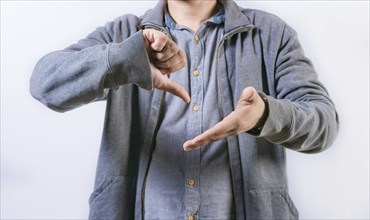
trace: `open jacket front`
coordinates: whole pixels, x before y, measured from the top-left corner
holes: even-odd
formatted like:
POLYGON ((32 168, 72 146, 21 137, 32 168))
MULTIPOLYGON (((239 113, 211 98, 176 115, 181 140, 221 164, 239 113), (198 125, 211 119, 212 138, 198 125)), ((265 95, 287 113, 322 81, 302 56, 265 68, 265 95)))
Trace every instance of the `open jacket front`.
MULTIPOLYGON (((225 34, 217 46, 217 80, 222 113, 224 117, 234 109, 243 89, 250 85, 268 96, 269 116, 260 134, 254 135, 245 133, 227 138, 229 152, 237 219, 298 219, 298 213, 287 192, 285 148, 307 153, 319 152, 331 145, 337 133, 338 123, 335 108, 322 84, 318 80, 311 63, 304 55, 294 30, 276 16, 260 11, 240 8, 232 1, 223 0, 219 2, 225 7, 225 34)), ((31 93, 37 99, 53 110, 63 112, 97 100, 106 100, 107 104, 104 129, 96 174, 95 189, 90 198, 90 219, 142 219, 143 188, 149 164, 164 92, 152 88, 151 74, 141 29, 146 28, 155 28, 168 34, 163 19, 165 1, 160 1, 154 9, 150 10, 143 16, 125 15, 97 29, 87 37, 63 50, 50 53, 41 59, 37 64, 31 79, 31 93)))

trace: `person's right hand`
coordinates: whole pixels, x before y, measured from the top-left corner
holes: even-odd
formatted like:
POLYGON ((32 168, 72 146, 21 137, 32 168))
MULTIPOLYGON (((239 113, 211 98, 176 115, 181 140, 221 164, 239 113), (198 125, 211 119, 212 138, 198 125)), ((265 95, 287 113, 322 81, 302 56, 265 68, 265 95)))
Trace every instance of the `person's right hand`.
POLYGON ((190 97, 188 93, 182 86, 177 83, 170 80, 167 75, 172 73, 182 68, 186 65, 186 57, 183 51, 170 39, 163 33, 159 31, 152 29, 144 29, 143 33, 146 49, 151 62, 150 64, 152 73, 153 83, 154 88, 160 89, 171 93, 183 99, 185 103, 190 103, 190 97))

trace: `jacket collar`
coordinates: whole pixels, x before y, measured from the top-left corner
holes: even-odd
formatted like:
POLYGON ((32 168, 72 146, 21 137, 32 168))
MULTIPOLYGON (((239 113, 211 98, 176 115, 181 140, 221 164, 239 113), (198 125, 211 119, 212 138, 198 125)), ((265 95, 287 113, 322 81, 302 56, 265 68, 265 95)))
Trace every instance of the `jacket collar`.
MULTIPOLYGON (((251 23, 247 16, 243 14, 240 8, 234 1, 230 0, 218 0, 219 3, 223 5, 225 13, 225 24, 224 28, 226 33, 238 28, 241 27, 250 25, 251 23)), ((158 26, 165 27, 164 20, 164 16, 166 4, 166 0, 160 0, 154 8, 150 10, 144 15, 142 20, 141 25, 152 24, 158 26)))
POLYGON ((230 0, 218 0, 218 2, 222 4, 224 8, 225 14, 225 25, 224 30, 225 28, 225 33, 227 33, 235 29, 246 26, 251 25, 251 23, 249 19, 246 15, 242 13, 241 9, 234 1, 230 0))
POLYGON ((145 13, 141 22, 141 25, 152 24, 157 25, 155 26, 160 26, 164 27, 164 15, 166 4, 166 0, 160 0, 154 8, 149 10, 145 13))

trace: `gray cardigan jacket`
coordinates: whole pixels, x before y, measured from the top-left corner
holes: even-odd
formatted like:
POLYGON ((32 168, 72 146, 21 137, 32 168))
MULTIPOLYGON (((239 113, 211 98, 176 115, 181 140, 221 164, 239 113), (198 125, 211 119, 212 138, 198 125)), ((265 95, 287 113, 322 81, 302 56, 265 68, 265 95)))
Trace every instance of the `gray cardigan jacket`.
MULTIPOLYGON (((222 0, 225 11, 225 34, 217 46, 217 79, 221 111, 225 117, 233 110, 243 89, 250 85, 268 96, 269 113, 265 125, 259 134, 251 134, 245 133, 227 138, 229 152, 237 219, 298 219, 298 213, 287 192, 285 149, 308 153, 320 152, 332 144, 338 129, 338 120, 335 108, 324 87, 319 81, 311 63, 304 55, 294 30, 276 16, 260 11, 240 8, 232 1, 222 0)), ((150 10, 143 16, 125 15, 97 29, 84 39, 64 50, 53 52, 43 57, 37 64, 32 75, 30 91, 34 97, 50 108, 59 112, 64 112, 94 101, 104 99, 107 103, 104 129, 96 174, 95 189, 90 198, 90 219, 142 219, 145 178, 149 163, 164 92, 152 88, 151 73, 141 31, 144 28, 154 28, 169 33, 163 26, 163 11, 166 1, 160 1, 154 9, 150 10)))

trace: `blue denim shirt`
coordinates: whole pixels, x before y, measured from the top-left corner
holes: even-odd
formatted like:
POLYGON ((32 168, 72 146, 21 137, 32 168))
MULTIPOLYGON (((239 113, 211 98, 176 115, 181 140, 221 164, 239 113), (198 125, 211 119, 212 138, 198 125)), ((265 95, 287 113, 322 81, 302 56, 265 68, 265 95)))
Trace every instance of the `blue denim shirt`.
POLYGON ((170 75, 171 79, 177 82, 187 89, 191 97, 191 104, 186 104, 180 99, 170 94, 166 94, 163 107, 163 113, 157 135, 155 148, 147 177, 145 192, 145 219, 183 219, 192 215, 195 219, 231 219, 235 218, 228 150, 226 139, 210 144, 202 148, 185 153, 182 146, 185 141, 193 138, 213 126, 222 119, 218 106, 217 87, 215 69, 216 69, 215 54, 216 46, 222 37, 224 30, 223 25, 224 13, 221 9, 217 14, 202 24, 195 33, 186 27, 176 24, 169 14, 165 13, 165 23, 173 39, 187 55, 187 66, 175 74, 170 75))

